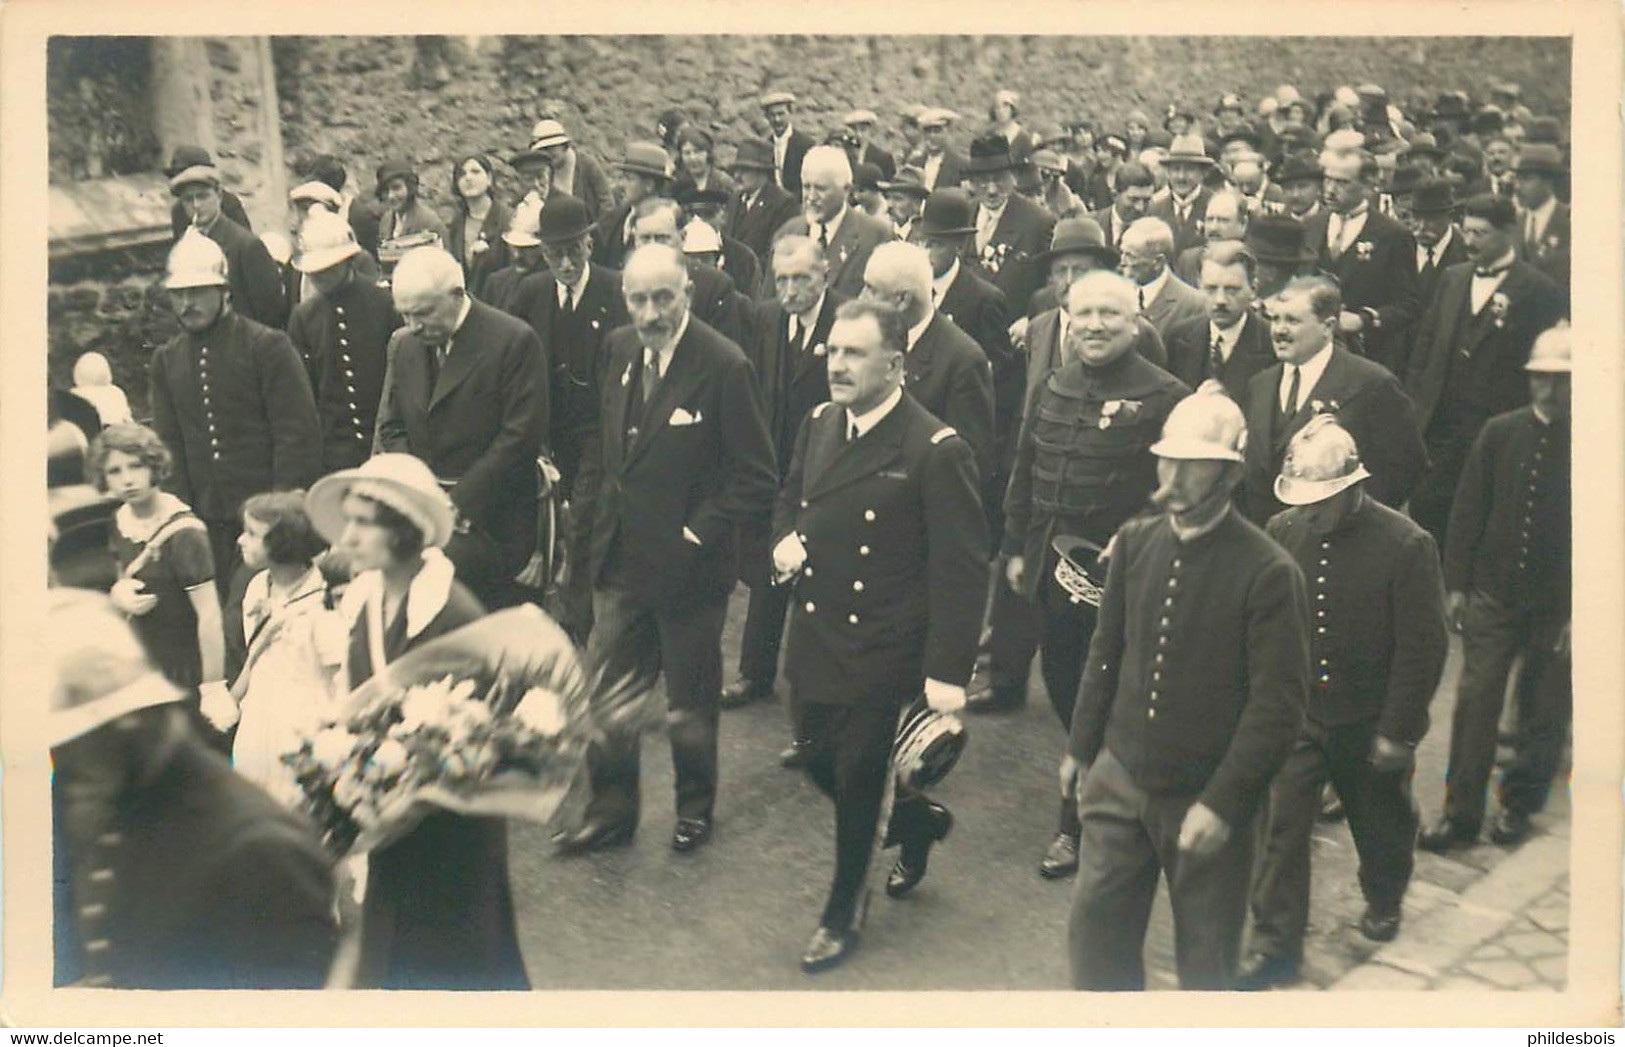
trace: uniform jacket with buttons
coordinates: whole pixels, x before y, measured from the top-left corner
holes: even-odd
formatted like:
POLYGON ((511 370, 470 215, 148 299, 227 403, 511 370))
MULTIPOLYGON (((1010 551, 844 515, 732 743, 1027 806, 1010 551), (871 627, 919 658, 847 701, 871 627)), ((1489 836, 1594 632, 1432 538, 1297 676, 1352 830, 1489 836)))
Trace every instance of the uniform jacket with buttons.
POLYGON ((1403 515, 1367 497, 1360 508, 1331 534, 1320 536, 1310 531, 1303 512, 1291 508, 1270 519, 1266 532, 1289 552, 1305 574, 1310 609, 1311 675, 1308 719, 1328 727, 1375 721, 1378 735, 1414 747, 1427 731, 1429 705, 1441 678, 1448 645, 1438 553, 1431 535, 1403 515))
POLYGON ((154 428, 174 456, 174 468, 167 486, 205 520, 221 521, 234 519, 244 499, 269 490, 307 488, 321 473, 319 426, 308 376, 287 335, 229 311, 203 333, 183 331, 153 355, 149 373, 149 396, 154 428))
POLYGON ((597 431, 586 435, 576 492, 579 508, 576 520, 578 547, 589 550, 587 568, 596 587, 611 577, 647 604, 668 607, 727 593, 735 581, 734 538, 736 529, 758 528, 771 517, 776 480, 773 453, 749 363, 738 346, 692 315, 651 398, 639 411, 638 400, 646 352, 630 325, 613 332, 606 345, 609 359, 601 392, 597 431), (685 526, 700 540, 698 545, 684 537, 685 526))
POLYGON ((1391 369, 1399 369, 1416 321, 1427 303, 1419 298, 1415 261, 1416 243, 1411 233, 1393 219, 1379 212, 1374 201, 1369 205, 1365 222, 1357 238, 1334 260, 1328 249, 1329 212, 1323 210, 1306 223, 1308 242, 1319 250, 1318 266, 1338 279, 1344 311, 1363 314, 1365 328, 1355 337, 1361 354, 1391 369))
POLYGON ((1366 492, 1390 507, 1402 507, 1428 468, 1428 455, 1411 401, 1392 374, 1382 366, 1334 345, 1331 358, 1314 387, 1300 390, 1300 409, 1289 419, 1281 419, 1280 400, 1284 364, 1278 363, 1253 376, 1242 404, 1247 424, 1246 473, 1239 495, 1249 518, 1261 524, 1285 507, 1274 498, 1273 487, 1291 438, 1318 413, 1333 413, 1354 438, 1364 465, 1371 474, 1366 492))
POLYGON ((1211 365, 1212 327, 1208 318, 1186 320, 1170 328, 1165 342, 1169 357, 1168 370, 1194 389, 1209 378, 1216 378, 1223 384, 1226 392, 1239 404, 1245 404, 1248 384, 1254 375, 1276 363, 1267 323, 1254 311, 1248 310, 1243 320, 1243 326, 1228 359, 1223 361, 1215 374, 1211 365))
POLYGON ((411 453, 424 461, 441 481, 456 483, 448 492, 460 515, 504 550, 504 559, 517 572, 533 550, 536 535, 537 461, 549 419, 549 372, 540 342, 527 324, 474 300, 460 329, 453 335, 449 355, 436 371, 435 350, 406 327, 397 331, 391 340, 375 435, 374 451, 411 453))
POLYGON ((1211 532, 1181 543, 1165 515, 1128 522, 1118 533, 1072 722, 1070 753, 1084 764, 1091 764, 1103 746, 1108 747, 1142 789, 1153 794, 1195 797, 1235 829, 1252 817, 1301 729, 1309 681, 1308 615, 1302 573, 1287 552, 1233 510, 1211 532))
POLYGON ((387 360, 387 347, 392 333, 402 325, 389 291, 356 276, 330 297, 318 294, 299 303, 289 321, 288 335, 304 361, 311 383, 319 417, 323 473, 359 466, 370 454, 387 360))
POLYGON ((937 304, 937 310, 972 338, 984 352, 991 366, 994 395, 994 458, 996 473, 1007 476, 1014 453, 1015 440, 1020 424, 1026 376, 1026 357, 1014 350, 1009 337, 1009 298, 973 264, 961 261, 959 272, 937 304))
MULTIPOLYGON (((833 237, 824 250, 829 272, 829 287, 854 298, 863 290, 865 269, 874 247, 892 241, 892 231, 885 222, 864 213, 849 205, 833 237)), ((780 226, 772 239, 776 241, 786 235, 810 236, 810 227, 804 214, 796 214, 780 226)), ((771 262, 771 249, 765 256, 771 262)))
POLYGON ((1026 412, 1005 504, 1006 520, 1002 553, 1022 556, 1027 564, 1021 594, 1032 599, 1056 561, 1050 542, 1057 536, 1081 536, 1104 548, 1119 526, 1145 508, 1156 483, 1156 464, 1148 448, 1158 439, 1169 411, 1191 390, 1171 375, 1130 352, 1100 368, 1073 361, 1051 374, 1026 412))
POLYGON ((793 532, 800 535, 808 557, 794 585, 785 672, 801 702, 897 706, 919 695, 927 678, 963 686, 971 676, 987 585, 986 522, 978 493, 980 482, 969 445, 905 392, 892 411, 856 440, 847 440, 848 413, 837 405, 823 404, 809 415, 798 436, 790 472, 779 495, 772 531, 774 543, 793 532))
POLYGON ((78 985, 139 989, 318 989, 325 980, 337 937, 332 911, 333 884, 331 864, 310 827, 232 771, 231 765, 188 734, 150 779, 122 794, 108 824, 94 839, 71 840, 68 850, 76 868, 72 891, 74 928, 81 954, 78 985))
POLYGON ((290 305, 279 268, 263 242, 251 232, 223 214, 204 233, 218 244, 226 258, 231 298, 235 309, 243 315, 264 325, 279 329, 285 326, 289 315, 290 305))
POLYGON ((905 353, 905 389, 921 406, 957 431, 972 448, 979 475, 984 481, 991 476, 994 463, 994 397, 992 369, 987 357, 973 339, 939 311, 933 315, 914 346, 905 353))
POLYGON ((1480 592, 1515 610, 1534 610, 1565 621, 1569 618, 1572 581, 1570 423, 1543 424, 1529 406, 1493 417, 1482 429, 1465 464, 1451 512, 1444 561, 1445 584, 1451 592, 1480 592))

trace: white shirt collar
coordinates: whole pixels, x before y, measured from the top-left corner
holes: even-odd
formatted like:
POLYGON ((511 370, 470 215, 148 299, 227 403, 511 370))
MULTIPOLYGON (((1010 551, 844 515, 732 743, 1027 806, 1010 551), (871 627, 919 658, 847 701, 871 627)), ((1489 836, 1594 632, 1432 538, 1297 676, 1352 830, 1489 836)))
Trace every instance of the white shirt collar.
POLYGON ((1157 299, 1169 281, 1171 270, 1165 265, 1159 276, 1149 283, 1142 285, 1141 289, 1146 307, 1149 308, 1157 299))
POLYGON ((473 302, 473 297, 465 292, 463 299, 463 303, 455 325, 448 340, 448 346, 463 326, 472 308, 473 302))
POLYGON ((775 134, 773 137, 776 143, 787 143, 794 131, 793 123, 789 123, 782 134, 775 134))
POLYGON ((1362 203, 1352 214, 1344 215, 1332 213, 1342 221, 1340 239, 1343 244, 1352 244, 1363 231, 1366 220, 1370 213, 1369 203, 1362 203))
POLYGON ((909 329, 906 350, 911 352, 926 328, 931 322, 935 315, 936 310, 933 306, 926 313, 923 319, 916 325, 909 329))
POLYGON ((959 274, 961 266, 960 261, 956 258, 947 272, 941 276, 933 279, 933 303, 940 303, 959 274))
POLYGON ((828 291, 820 295, 814 304, 806 313, 796 314, 803 332, 807 331, 816 326, 817 320, 822 312, 828 291))
POLYGON ((1516 261, 1516 251, 1509 249, 1505 254, 1485 268, 1499 270, 1492 276, 1481 276, 1478 272, 1476 265, 1473 280, 1492 280, 1498 283, 1505 277, 1507 271, 1516 261))
POLYGON ((858 438, 866 435, 896 407, 901 399, 903 389, 899 385, 884 399, 879 404, 862 415, 854 415, 850 410, 846 411, 848 428, 856 427, 858 438))
POLYGON ((650 350, 645 347, 642 359, 646 363, 651 352, 656 355, 658 372, 663 378, 668 371, 676 348, 684 337, 693 312, 689 310, 684 312, 684 317, 674 335, 666 345, 657 350, 650 350))
POLYGON ((1215 338, 1221 342, 1221 355, 1227 362, 1234 350, 1246 322, 1245 312, 1234 324, 1227 328, 1220 328, 1210 320, 1210 343, 1215 338))
POLYGON ((824 223, 818 223, 809 220, 809 237, 815 241, 818 239, 817 230, 821 227, 826 230, 826 237, 829 242, 833 242, 849 210, 849 205, 843 203, 841 208, 832 219, 824 223))
MULTIPOLYGON (((1332 356, 1334 344, 1330 342, 1307 361, 1300 365, 1296 365, 1300 373, 1298 408, 1307 401, 1321 378, 1332 356)), ((1279 397, 1282 403, 1290 390, 1293 365, 1288 364, 1283 366, 1279 397)))
POLYGON ((557 299, 561 307, 564 303, 567 289, 575 306, 579 306, 590 278, 591 266, 583 267, 583 274, 578 284, 568 287, 560 282, 557 288, 557 299))

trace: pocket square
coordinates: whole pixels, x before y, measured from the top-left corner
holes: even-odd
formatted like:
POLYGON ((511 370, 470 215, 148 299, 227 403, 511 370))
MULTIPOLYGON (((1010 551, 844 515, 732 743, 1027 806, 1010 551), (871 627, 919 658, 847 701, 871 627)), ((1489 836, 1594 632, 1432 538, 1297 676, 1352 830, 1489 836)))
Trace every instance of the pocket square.
POLYGON ((697 424, 702 420, 702 414, 697 411, 691 414, 685 409, 678 406, 671 414, 669 424, 673 426, 685 426, 697 424))

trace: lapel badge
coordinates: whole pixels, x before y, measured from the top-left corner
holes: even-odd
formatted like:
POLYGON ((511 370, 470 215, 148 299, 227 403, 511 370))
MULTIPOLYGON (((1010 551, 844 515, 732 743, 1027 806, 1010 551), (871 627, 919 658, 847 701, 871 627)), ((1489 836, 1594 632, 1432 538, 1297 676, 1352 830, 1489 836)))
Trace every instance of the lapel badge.
POLYGON ((1506 315, 1510 304, 1508 296, 1503 292, 1497 291, 1492 296, 1488 304, 1494 321, 1494 326, 1498 329, 1504 328, 1506 315))
POLYGON ((825 343, 817 343, 812 348, 812 355, 816 357, 825 357, 827 354, 827 349, 825 343))
POLYGON ((620 383, 623 387, 629 387, 631 375, 631 367, 629 363, 621 378, 620 383))
POLYGON ((1370 262, 1374 249, 1374 244, 1369 241, 1363 240, 1356 243, 1355 247, 1358 261, 1363 262, 1370 262))

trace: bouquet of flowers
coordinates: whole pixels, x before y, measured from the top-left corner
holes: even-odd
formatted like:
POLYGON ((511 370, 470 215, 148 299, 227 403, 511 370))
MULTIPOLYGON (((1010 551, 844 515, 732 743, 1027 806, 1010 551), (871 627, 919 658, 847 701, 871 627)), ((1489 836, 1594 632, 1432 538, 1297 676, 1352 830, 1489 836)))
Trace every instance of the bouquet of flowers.
POLYGON ((336 712, 308 726, 295 749, 283 755, 302 789, 302 806, 334 853, 342 857, 367 853, 397 840, 437 808, 473 816, 513 817, 546 824, 553 819, 583 772, 588 747, 596 737, 642 728, 642 707, 627 680, 612 682, 584 670, 567 635, 539 609, 526 605, 493 614, 406 654, 354 691, 336 712))

